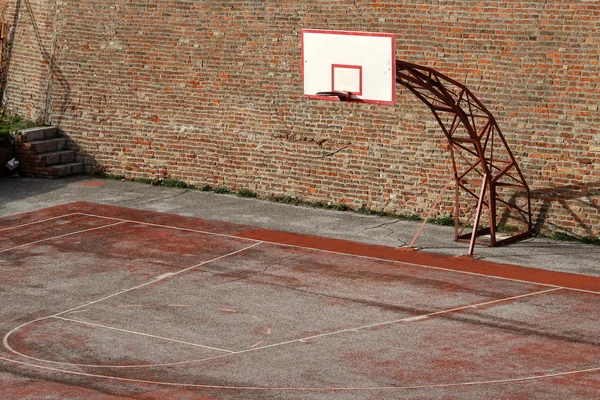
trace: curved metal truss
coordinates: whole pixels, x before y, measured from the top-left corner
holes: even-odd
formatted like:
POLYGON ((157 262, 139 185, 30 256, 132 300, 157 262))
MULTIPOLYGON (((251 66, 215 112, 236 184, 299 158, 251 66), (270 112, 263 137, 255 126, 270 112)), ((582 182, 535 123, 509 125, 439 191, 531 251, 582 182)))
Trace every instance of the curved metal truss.
MULTIPOLYGON (((454 176, 452 180, 455 184, 454 215, 456 241, 470 241, 469 256, 473 253, 475 243, 491 246, 501 245, 528 237, 532 234, 532 223, 530 190, 516 160, 507 143, 494 117, 466 86, 430 68, 396 60, 396 82, 409 90, 421 100, 431 111, 448 141, 454 176), (473 227, 470 233, 463 233, 469 227, 473 227), (488 224, 482 228, 480 224, 488 224)), ((411 244, 411 248, 421 230, 420 228, 411 244)), ((444 189, 440 195, 437 204, 443 195, 444 189)))

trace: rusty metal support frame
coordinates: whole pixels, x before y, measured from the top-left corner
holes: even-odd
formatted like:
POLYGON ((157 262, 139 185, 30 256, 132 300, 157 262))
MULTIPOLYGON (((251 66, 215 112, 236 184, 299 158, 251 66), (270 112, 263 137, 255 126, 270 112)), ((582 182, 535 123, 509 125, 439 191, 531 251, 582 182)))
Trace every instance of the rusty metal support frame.
MULTIPOLYGON (((454 208, 455 240, 470 242, 469 255, 472 255, 475 244, 494 246, 506 244, 532 236, 531 194, 521 170, 493 115, 473 94, 467 87, 433 69, 402 61, 396 59, 396 82, 409 90, 430 109, 448 141, 454 177, 455 189, 454 208), (503 238, 499 238, 498 209, 499 205, 505 208, 501 220, 515 222, 518 226, 505 225, 515 230, 503 238), (479 223, 486 208, 488 227, 480 228, 479 223), (462 234, 473 216, 473 210, 475 222, 470 233, 462 234), (506 197, 505 190, 510 190, 510 198, 506 197), (468 220, 461 220, 464 215, 469 215, 468 220), (518 205, 519 200, 526 204, 518 205)), ((415 242, 420 230, 411 243, 415 242)))

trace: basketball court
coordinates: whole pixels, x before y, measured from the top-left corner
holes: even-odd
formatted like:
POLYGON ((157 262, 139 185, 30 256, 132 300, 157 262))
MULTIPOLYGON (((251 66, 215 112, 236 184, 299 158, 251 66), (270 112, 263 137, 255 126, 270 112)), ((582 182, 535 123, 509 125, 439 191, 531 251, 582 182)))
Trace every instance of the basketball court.
MULTIPOLYGON (((449 258, 402 249, 290 233, 155 212, 78 202, 0 219, 0 298, 4 306, 0 309, 0 392, 6 398, 273 399, 450 399, 513 398, 518 399, 597 398, 600 381, 600 278, 478 261, 468 257, 449 258)), ((450 183, 455 182, 455 239, 470 241, 469 255, 480 237, 489 237, 488 245, 504 244, 496 230, 512 211, 523 229, 512 240, 531 236, 532 224, 529 187, 492 114, 465 86, 430 68, 396 60, 394 34, 303 29, 302 34, 302 72, 305 98, 394 105, 396 83, 404 86, 429 107, 448 141, 453 169, 450 183), (471 201, 471 207, 461 211, 460 193, 471 201), (489 228, 478 230, 486 208, 489 228), (457 231, 473 225, 472 234, 457 231), (507 188, 518 193, 508 196, 501 191, 507 188)))
POLYGON ((449 398, 596 398, 600 380, 600 341, 597 330, 600 313, 600 282, 598 278, 424 254, 418 252, 294 234, 192 218, 89 203, 75 203, 0 219, 1 311, 0 391, 8 398, 38 398, 43 393, 62 398, 131 398, 282 399, 449 398))

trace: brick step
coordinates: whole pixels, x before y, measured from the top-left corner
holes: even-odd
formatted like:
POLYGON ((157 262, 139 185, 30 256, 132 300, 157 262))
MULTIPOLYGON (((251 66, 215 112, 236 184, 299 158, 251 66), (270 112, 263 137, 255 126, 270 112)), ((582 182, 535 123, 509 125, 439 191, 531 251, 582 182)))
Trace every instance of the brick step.
POLYGON ((75 152, 71 150, 65 150, 61 151, 38 154, 31 156, 31 160, 34 167, 42 167, 51 166, 59 164, 64 164, 71 163, 75 162, 75 152))
POLYGON ((40 127, 27 129, 20 131, 16 135, 17 140, 16 157, 20 162, 22 172, 27 175, 38 177, 51 178, 57 178, 75 174, 84 173, 84 163, 75 162, 77 158, 75 151, 69 150, 67 140, 56 126, 52 127, 40 127))
POLYGON ((58 138, 60 135, 57 126, 51 126, 49 127, 37 127, 21 130, 17 136, 17 141, 20 145, 20 143, 28 143, 58 138))
POLYGON ((61 164, 50 166, 45 168, 49 173, 47 176, 51 178, 55 178, 67 176, 71 175, 80 174, 84 172, 84 163, 77 163, 69 163, 61 164))
POLYGON ((25 152, 29 154, 40 154, 61 151, 65 149, 67 142, 65 138, 52 138, 54 139, 41 140, 29 142, 19 143, 17 150, 17 154, 25 152))
POLYGON ((56 178, 83 173, 84 171, 84 167, 83 163, 66 163, 64 164, 59 164, 51 166, 46 166, 42 167, 38 166, 33 166, 30 164, 21 165, 21 169, 23 173, 29 176, 39 177, 44 178, 56 178))

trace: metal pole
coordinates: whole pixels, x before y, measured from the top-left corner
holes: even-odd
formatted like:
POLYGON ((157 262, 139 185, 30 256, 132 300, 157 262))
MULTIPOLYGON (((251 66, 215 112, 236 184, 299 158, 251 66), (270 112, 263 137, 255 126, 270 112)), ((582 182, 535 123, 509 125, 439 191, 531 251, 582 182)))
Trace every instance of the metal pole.
POLYGON ((481 210, 483 203, 485 194, 485 190, 487 186, 488 180, 488 174, 486 173, 483 177, 481 189, 475 218, 473 230, 470 244, 468 254, 470 257, 473 253, 474 247, 477 234, 477 231, 480 219, 481 214, 481 210))

